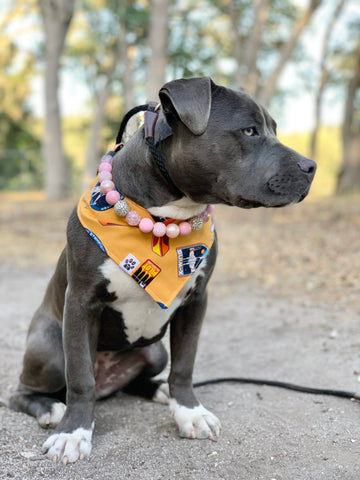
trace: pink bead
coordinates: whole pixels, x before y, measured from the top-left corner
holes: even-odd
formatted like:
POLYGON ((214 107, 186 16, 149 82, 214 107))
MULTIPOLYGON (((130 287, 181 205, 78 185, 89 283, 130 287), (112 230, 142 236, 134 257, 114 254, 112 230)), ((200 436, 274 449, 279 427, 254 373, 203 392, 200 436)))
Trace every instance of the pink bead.
POLYGON ((105 180, 112 180, 112 176, 111 172, 105 170, 101 172, 99 172, 98 177, 98 179, 100 183, 105 180))
POLYGON ((203 223, 207 223, 208 222, 210 218, 210 215, 206 210, 202 212, 199 216, 203 221, 203 223))
POLYGON ((215 207, 215 205, 211 204, 207 207, 206 211, 210 214, 214 211, 215 207))
POLYGON ((120 196, 119 192, 115 190, 110 190, 106 195, 106 202, 110 205, 114 205, 120 200, 120 196))
POLYGON ((106 194, 112 190, 116 189, 114 183, 110 180, 104 180, 100 185, 100 189, 102 193, 106 194))
POLYGON ((160 222, 156 222, 153 227, 153 235, 157 237, 163 237, 166 233, 166 227, 164 223, 160 222))
POLYGON ((154 223, 150 218, 142 218, 139 224, 139 229, 144 233, 148 233, 153 231, 154 223))
POLYGON ((106 155, 108 154, 104 155, 101 159, 101 163, 109 163, 111 166, 113 162, 113 157, 110 155, 106 155))
POLYGON ((179 233, 184 236, 189 235, 191 232, 192 231, 191 226, 188 222, 184 221, 185 222, 182 222, 178 225, 179 229, 179 233))
POLYGON ((170 238, 175 238, 179 235, 180 231, 178 224, 172 223, 166 226, 166 235, 170 238))
POLYGON ((101 163, 99 166, 98 170, 99 172, 106 171, 111 172, 112 170, 112 165, 109 163, 101 163))
POLYGON ((139 225, 140 221, 141 221, 141 217, 139 213, 133 210, 131 210, 126 216, 126 220, 129 225, 131 226, 135 226, 139 225))

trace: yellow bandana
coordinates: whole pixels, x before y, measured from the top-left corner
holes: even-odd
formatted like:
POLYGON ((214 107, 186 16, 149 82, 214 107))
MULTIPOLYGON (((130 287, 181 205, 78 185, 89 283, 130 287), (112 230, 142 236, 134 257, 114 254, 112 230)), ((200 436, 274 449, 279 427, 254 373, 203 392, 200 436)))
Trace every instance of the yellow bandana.
MULTIPOLYGON (((89 235, 108 256, 117 263, 122 270, 129 275, 163 308, 168 308, 177 295, 191 277, 209 251, 214 241, 214 227, 211 219, 205 223, 200 231, 195 231, 186 236, 179 236, 175 238, 161 237, 156 237, 151 233, 142 233, 138 227, 128 225, 125 219, 116 215, 113 207, 106 202, 105 195, 101 193, 97 179, 83 195, 78 204, 77 210, 78 218, 89 235)), ((137 211, 142 218, 152 218, 148 211, 130 200, 125 198, 131 209, 137 211)))

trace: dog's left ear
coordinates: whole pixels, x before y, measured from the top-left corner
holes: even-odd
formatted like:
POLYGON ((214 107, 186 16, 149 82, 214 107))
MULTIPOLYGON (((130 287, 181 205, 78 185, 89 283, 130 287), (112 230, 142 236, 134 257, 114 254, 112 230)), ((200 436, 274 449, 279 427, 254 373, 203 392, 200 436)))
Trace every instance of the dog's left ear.
POLYGON ((210 114, 211 104, 211 88, 212 80, 208 77, 200 77, 202 78, 179 79, 167 83, 159 90, 159 96, 165 115, 168 113, 176 113, 184 125, 195 135, 201 135, 206 130, 210 114))

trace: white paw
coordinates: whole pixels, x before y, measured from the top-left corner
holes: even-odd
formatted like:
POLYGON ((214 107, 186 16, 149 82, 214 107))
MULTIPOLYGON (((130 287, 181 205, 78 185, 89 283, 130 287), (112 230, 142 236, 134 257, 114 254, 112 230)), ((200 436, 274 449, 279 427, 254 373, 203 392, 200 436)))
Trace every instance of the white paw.
POLYGON ((179 405, 175 399, 170 399, 169 403, 170 411, 176 422, 179 428, 179 433, 181 437, 202 439, 207 438, 217 442, 221 429, 221 424, 218 418, 202 406, 201 404, 193 408, 189 408, 179 405))
POLYGON ((159 403, 166 405, 168 405, 170 400, 170 398, 169 387, 167 383, 162 383, 159 387, 156 392, 152 398, 153 401, 159 403))
POLYGON ((51 410, 51 411, 44 414, 36 418, 40 426, 44 428, 53 427, 57 426, 60 422, 63 417, 64 414, 66 409, 66 405, 61 402, 57 402, 52 405, 51 410))
POLYGON ((83 459, 90 456, 91 450, 91 442, 93 426, 92 424, 92 429, 86 430, 88 429, 79 428, 70 433, 55 433, 48 438, 43 445, 43 453, 47 455, 48 458, 55 462, 60 461, 64 464, 73 463, 79 459, 83 459))

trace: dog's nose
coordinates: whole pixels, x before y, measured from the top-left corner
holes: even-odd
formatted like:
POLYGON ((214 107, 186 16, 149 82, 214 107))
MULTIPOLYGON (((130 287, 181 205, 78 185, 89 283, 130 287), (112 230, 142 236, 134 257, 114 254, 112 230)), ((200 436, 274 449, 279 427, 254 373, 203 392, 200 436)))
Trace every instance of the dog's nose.
POLYGON ((303 157, 298 161, 298 165, 301 170, 305 173, 309 174, 314 175, 317 167, 315 162, 305 157, 303 157))

